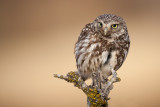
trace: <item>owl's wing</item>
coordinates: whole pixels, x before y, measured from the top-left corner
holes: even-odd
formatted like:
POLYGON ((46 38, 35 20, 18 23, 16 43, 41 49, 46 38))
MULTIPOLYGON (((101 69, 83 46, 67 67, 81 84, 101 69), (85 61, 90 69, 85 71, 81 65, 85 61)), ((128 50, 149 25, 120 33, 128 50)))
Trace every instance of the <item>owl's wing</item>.
POLYGON ((93 27, 92 23, 90 23, 86 25, 85 26, 82 30, 79 37, 78 36, 78 40, 75 45, 74 52, 76 57, 76 61, 79 55, 80 55, 80 51, 79 50, 85 46, 81 44, 84 44, 81 42, 84 42, 88 40, 86 39, 89 34, 93 32, 93 27))
POLYGON ((94 32, 93 25, 92 23, 88 23, 90 24, 86 24, 84 28, 82 30, 78 39, 77 43, 78 43, 83 40, 89 35, 87 34, 94 32))
POLYGON ((89 50, 90 46, 91 48, 94 46, 91 46, 92 42, 91 44, 90 36, 93 34, 94 30, 92 23, 90 23, 86 25, 82 30, 78 39, 78 40, 75 45, 74 51, 77 65, 78 72, 82 75, 81 76, 84 80, 89 77, 90 77, 91 72, 88 72, 89 70, 88 66, 91 62, 90 58, 93 56, 91 56, 92 52, 90 48, 89 50))

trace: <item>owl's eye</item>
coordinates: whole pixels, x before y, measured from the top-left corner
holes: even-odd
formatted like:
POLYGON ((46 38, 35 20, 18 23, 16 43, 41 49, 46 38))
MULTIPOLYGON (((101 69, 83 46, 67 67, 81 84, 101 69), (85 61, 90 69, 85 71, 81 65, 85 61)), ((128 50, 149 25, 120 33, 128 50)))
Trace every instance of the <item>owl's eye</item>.
POLYGON ((118 26, 118 24, 114 24, 110 27, 115 28, 119 27, 118 26))
POLYGON ((100 27, 101 29, 103 25, 100 21, 98 24, 99 29, 100 27))

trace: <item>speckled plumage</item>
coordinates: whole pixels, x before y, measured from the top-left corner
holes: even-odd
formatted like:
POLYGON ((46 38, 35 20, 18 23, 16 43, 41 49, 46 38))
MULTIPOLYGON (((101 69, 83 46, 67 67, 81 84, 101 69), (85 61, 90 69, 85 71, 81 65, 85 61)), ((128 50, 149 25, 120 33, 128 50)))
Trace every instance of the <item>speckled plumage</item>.
POLYGON ((109 14, 103 14, 105 15, 98 16, 93 22, 88 24, 83 28, 81 33, 75 46, 75 53, 78 71, 81 76, 83 80, 85 80, 91 77, 93 72, 95 72, 99 71, 103 74, 104 78, 108 78, 112 73, 112 69, 116 71, 120 68, 124 61, 128 53, 130 42, 126 24, 124 20, 120 17, 115 15, 109 14), (116 26, 117 24, 117 28, 113 28, 113 26, 116 26))

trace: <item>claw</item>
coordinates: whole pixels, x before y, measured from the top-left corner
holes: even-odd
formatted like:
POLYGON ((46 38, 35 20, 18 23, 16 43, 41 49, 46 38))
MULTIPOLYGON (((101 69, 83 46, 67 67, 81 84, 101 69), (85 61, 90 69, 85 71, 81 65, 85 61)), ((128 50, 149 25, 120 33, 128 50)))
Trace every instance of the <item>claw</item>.
POLYGON ((121 78, 117 77, 116 80, 116 82, 120 82, 121 80, 121 78))

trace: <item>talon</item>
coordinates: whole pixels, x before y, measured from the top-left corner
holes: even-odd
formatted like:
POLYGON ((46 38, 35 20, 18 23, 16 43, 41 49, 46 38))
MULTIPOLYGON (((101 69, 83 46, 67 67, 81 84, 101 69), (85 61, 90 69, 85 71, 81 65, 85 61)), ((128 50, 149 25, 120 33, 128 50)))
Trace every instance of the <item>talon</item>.
POLYGON ((116 82, 120 82, 121 80, 121 78, 117 77, 116 80, 116 82))
POLYGON ((104 79, 106 83, 108 80, 108 78, 106 78, 103 76, 102 75, 103 79, 103 81, 104 79))

